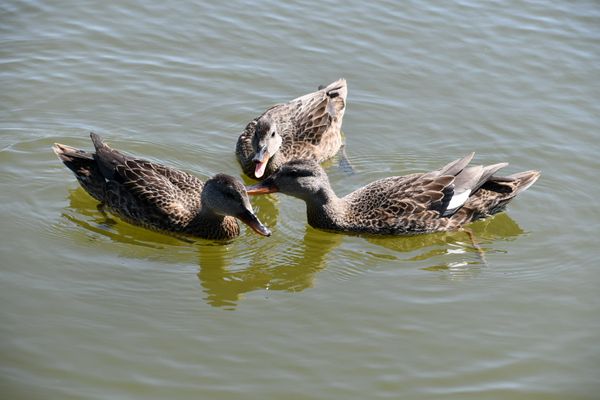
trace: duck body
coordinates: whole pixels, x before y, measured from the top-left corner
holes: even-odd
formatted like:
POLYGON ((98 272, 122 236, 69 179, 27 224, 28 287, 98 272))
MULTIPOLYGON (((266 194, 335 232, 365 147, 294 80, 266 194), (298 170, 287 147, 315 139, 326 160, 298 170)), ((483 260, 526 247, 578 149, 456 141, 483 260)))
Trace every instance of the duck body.
POLYGON ((247 188, 249 194, 269 193, 277 191, 300 198, 306 202, 308 223, 313 227, 333 231, 385 235, 416 234, 455 230, 471 222, 500 212, 519 193, 531 186, 539 177, 539 171, 528 171, 503 177, 495 177, 494 173, 508 164, 467 167, 474 154, 470 154, 443 167, 436 171, 384 178, 373 182, 341 198, 336 195, 332 189, 326 174, 319 165, 311 161, 290 162, 281 167, 277 172, 259 184, 247 188))
POLYGON ((347 85, 345 79, 340 79, 323 88, 285 103, 273 106, 249 123, 239 137, 236 146, 236 156, 245 174, 252 178, 261 179, 271 174, 287 161, 299 159, 312 159, 319 163, 334 156, 342 146, 341 127, 346 105, 347 85))
POLYGON ((219 174, 204 183, 198 178, 185 172, 160 164, 126 155, 106 145, 97 134, 92 133, 91 137, 95 147, 94 153, 55 143, 53 150, 68 168, 72 170, 82 187, 112 213, 130 223, 154 230, 185 234, 210 239, 228 239, 238 236, 240 231, 236 218, 240 219, 260 234, 268 236, 270 232, 255 216, 243 186, 239 180, 227 175, 219 174))

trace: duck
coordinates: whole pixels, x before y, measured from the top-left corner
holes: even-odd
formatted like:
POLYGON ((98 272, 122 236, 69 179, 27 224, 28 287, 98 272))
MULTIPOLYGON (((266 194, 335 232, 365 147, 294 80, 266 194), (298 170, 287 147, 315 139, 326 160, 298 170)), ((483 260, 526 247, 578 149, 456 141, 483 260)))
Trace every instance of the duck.
POLYGON ((540 171, 532 170, 501 177, 493 175, 509 163, 501 163, 485 166, 468 166, 475 154, 471 154, 454 161, 435 171, 383 178, 364 186, 341 198, 337 196, 331 187, 327 174, 319 164, 311 160, 297 160, 286 163, 262 182, 245 188, 250 195, 278 192, 298 198, 306 202, 307 222, 314 228, 347 233, 383 235, 408 235, 457 230, 469 223, 495 214, 503 210, 513 198, 531 186, 540 177, 540 171))
POLYGON ((86 151, 58 143, 53 144, 53 150, 58 157, 74 174, 80 184, 88 194, 100 202, 100 208, 104 208, 129 223, 153 230, 188 235, 208 239, 231 239, 239 235, 240 231, 237 219, 242 221, 257 233, 263 236, 270 236, 271 232, 257 217, 254 213, 244 186, 240 180, 225 174, 218 174, 204 182, 191 174, 168 166, 127 155, 110 147, 96 133, 90 133, 95 152, 86 151))
POLYGON ((345 79, 339 79, 326 86, 320 86, 319 90, 302 96, 285 103, 274 105, 248 123, 236 144, 236 156, 245 174, 251 178, 260 180, 271 174, 287 161, 298 159, 312 159, 320 163, 334 156, 342 145, 341 126, 346 106, 347 84, 345 79))

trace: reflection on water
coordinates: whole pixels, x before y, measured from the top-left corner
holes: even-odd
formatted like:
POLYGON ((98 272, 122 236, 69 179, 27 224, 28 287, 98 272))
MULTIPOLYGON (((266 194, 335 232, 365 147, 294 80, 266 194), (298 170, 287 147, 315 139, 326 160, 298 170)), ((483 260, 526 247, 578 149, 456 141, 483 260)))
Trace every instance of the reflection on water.
POLYGON ((253 252, 249 258, 247 267, 236 269, 231 267, 236 256, 225 247, 199 247, 199 258, 200 270, 198 274, 201 284, 207 295, 206 300, 210 305, 234 308, 242 294, 257 290, 264 290, 267 297, 269 290, 297 292, 313 286, 315 275, 326 267, 326 257, 329 252, 340 243, 343 237, 339 235, 328 235, 308 227, 302 241, 290 241, 287 248, 282 247, 280 257, 270 257, 259 252, 253 252))
POLYGON ((72 2, 3 1, 2 83, 0 115, 0 191, 2 207, 0 281, 3 398, 54 399, 99 397, 161 399, 227 398, 249 397, 269 400, 287 393, 293 397, 337 399, 358 398, 493 398, 562 399, 598 397, 599 338, 597 212, 589 206, 600 194, 593 178, 598 167, 596 132, 600 122, 598 82, 600 8, 597 1, 437 2, 370 3, 300 2, 173 2, 72 2), (508 213, 471 225, 475 242, 464 232, 396 238, 354 237, 307 228, 305 205, 299 200, 276 195, 250 199, 274 236, 260 239, 243 225, 241 237, 226 243, 175 237, 138 228, 97 210, 97 203, 78 187, 75 179, 49 150, 55 141, 90 149, 88 131, 103 133, 119 148, 204 176, 241 172, 234 153, 236 139, 248 121, 268 106, 300 95, 343 75, 350 85, 344 128, 354 176, 332 160, 324 166, 339 196, 382 177, 433 170, 473 150, 479 163, 511 162, 506 174, 532 168, 543 170, 543 178, 510 205, 508 213))
MULTIPOLYGON (((429 234, 394 237, 368 237, 367 240, 372 243, 402 253, 407 253, 426 248, 434 248, 425 253, 411 257, 407 260, 416 260, 429 258, 440 249, 456 246, 475 251, 475 246, 466 232, 462 231, 454 231, 450 232, 441 232, 429 234)), ((501 239, 505 240, 514 238, 522 234, 523 230, 509 217, 507 213, 501 213, 493 217, 478 221, 467 226, 469 230, 475 235, 477 242, 481 244, 488 243, 501 239)))
POLYGON ((447 272, 449 277, 462 279, 472 277, 478 274, 482 267, 487 266, 486 254, 503 251, 498 248, 501 241, 513 240, 524 233, 522 229, 508 214, 503 212, 493 217, 470 224, 464 230, 394 238, 368 238, 369 242, 399 253, 410 253, 403 261, 418 265, 422 270, 447 272))
MULTIPOLYGON (((302 240, 287 238, 283 231, 266 240, 253 236, 251 232, 246 232, 245 244, 240 241, 217 242, 169 235, 153 232, 119 221, 117 217, 104 214, 96 208, 97 202, 79 187, 69 193, 70 204, 63 212, 64 218, 83 230, 84 235, 70 234, 87 242, 100 235, 114 243, 128 244, 114 251, 128 257, 156 259, 173 264, 199 263, 198 277, 208 305, 234 310, 244 293, 262 290, 267 298, 270 291, 300 292, 313 286, 317 273, 327 267, 327 255, 337 247, 344 246, 346 235, 321 231, 306 226, 302 240), (177 251, 161 251, 173 248, 177 251)), ((377 247, 365 252, 382 263, 388 261, 416 266, 424 270, 442 273, 452 279, 463 279, 476 276, 486 264, 485 254, 502 251, 498 246, 501 241, 512 240, 525 232, 505 212, 494 217, 471 224, 466 231, 448 232, 402 237, 379 237, 367 236, 360 238, 377 247)), ((261 196, 253 199, 254 205, 267 225, 271 227, 277 225, 278 211, 277 196, 261 196)), ((337 261, 342 265, 354 263, 364 255, 350 248, 336 254, 337 261)))
MULTIPOLYGON (((62 214, 66 219, 92 233, 106 237, 113 241, 128 244, 153 248, 163 248, 167 245, 176 245, 184 243, 193 243, 193 241, 184 236, 168 235, 134 226, 128 223, 120 221, 118 217, 114 216, 99 209, 99 203, 88 194, 81 188, 79 187, 70 191, 69 196, 69 207, 65 208, 62 214)), ((85 237, 89 240, 89 235, 85 237)))

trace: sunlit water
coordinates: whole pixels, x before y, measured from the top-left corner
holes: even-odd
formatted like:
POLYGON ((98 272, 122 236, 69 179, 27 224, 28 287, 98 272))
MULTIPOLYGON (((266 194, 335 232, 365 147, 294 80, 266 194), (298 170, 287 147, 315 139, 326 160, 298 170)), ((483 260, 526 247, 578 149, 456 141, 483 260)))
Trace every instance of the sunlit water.
POLYGON ((171 2, 8 2, 1 3, 0 186, 2 221, 0 228, 0 394, 7 399, 185 399, 313 399, 439 399, 556 399, 597 398, 600 388, 600 316, 598 258, 598 128, 600 124, 600 6, 594 1, 460 2, 445 5, 423 2, 216 2, 212 5, 171 2), (270 105, 307 93, 342 76, 349 81, 349 98, 343 129, 354 176, 338 166, 338 158, 325 164, 335 190, 341 195, 378 178, 434 169, 473 150, 479 163, 510 162, 507 173, 540 168, 543 177, 511 204, 507 213, 470 225, 476 242, 463 232, 396 238, 346 236, 314 230, 307 225, 303 203, 278 194, 252 199, 261 219, 274 231, 271 238, 262 238, 244 228, 240 238, 225 243, 173 237, 139 229, 102 213, 50 150, 53 142, 90 149, 88 131, 96 131, 116 148, 208 177, 218 172, 242 176, 233 154, 236 138, 248 121, 270 105))

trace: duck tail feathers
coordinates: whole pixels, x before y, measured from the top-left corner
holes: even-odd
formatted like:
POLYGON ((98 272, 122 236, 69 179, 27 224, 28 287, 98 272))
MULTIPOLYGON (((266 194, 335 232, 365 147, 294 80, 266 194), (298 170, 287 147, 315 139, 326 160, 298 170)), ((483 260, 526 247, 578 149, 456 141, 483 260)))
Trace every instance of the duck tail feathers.
POLYGON ((472 188, 472 192, 475 192, 477 190, 486 182, 499 170, 509 165, 507 162, 502 162, 504 163, 499 163, 483 167, 483 172, 479 180, 476 185, 472 188))
POLYGON ((347 96, 347 84, 345 79, 341 78, 333 82, 326 86, 320 85, 318 90, 324 90, 326 94, 329 98, 334 98, 339 97, 345 101, 347 96))
POLYGON ((540 178, 541 172, 537 170, 528 170, 530 171, 525 171, 513 174, 506 177, 504 177, 513 181, 515 186, 515 190, 514 193, 515 195, 524 191, 530 187, 540 178))
POLYGON ((52 147, 53 151, 64 164, 71 170, 76 173, 79 168, 88 166, 93 163, 95 163, 94 159, 93 154, 80 149, 58 143, 54 143, 52 147))
POLYGON ((470 163, 476 153, 472 152, 471 153, 460 159, 451 162, 446 165, 438 170, 438 175, 447 175, 456 176, 470 163))
POLYGON ((83 188, 91 195, 99 201, 103 201, 104 186, 106 182, 95 159, 94 154, 86 151, 62 144, 56 143, 53 146, 53 150, 60 160, 72 171, 83 188))

